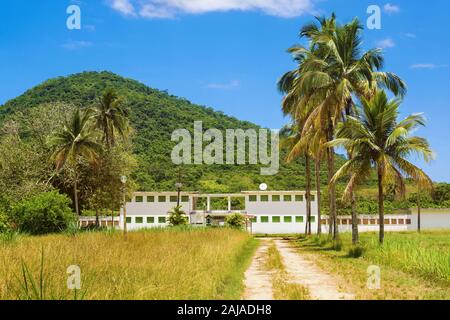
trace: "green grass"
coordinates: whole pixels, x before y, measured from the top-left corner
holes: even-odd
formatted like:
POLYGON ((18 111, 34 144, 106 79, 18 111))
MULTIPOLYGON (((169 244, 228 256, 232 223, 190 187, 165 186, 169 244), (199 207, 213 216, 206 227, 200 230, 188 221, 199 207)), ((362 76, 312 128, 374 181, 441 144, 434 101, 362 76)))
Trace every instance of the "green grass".
POLYGON ((0 299, 151 299, 186 299, 190 300, 211 299, 240 299, 243 291, 243 275, 259 242, 244 232, 226 229, 188 229, 149 230, 129 233, 125 241, 121 232, 89 232, 73 235, 65 234, 36 237, 24 236, 14 239, 0 242, 0 299), (67 269, 71 264, 81 267, 82 289, 77 294, 67 289, 67 269))
POLYGON ((343 285, 349 289, 357 292, 359 298, 366 299, 450 299, 450 231, 436 231, 419 234, 411 232, 399 233, 388 233, 384 245, 380 247, 376 233, 367 233, 361 234, 361 243, 357 246, 351 246, 351 234, 342 234, 340 240, 341 246, 340 251, 336 251, 332 243, 324 237, 314 237, 298 241, 301 250, 307 253, 313 253, 316 262, 324 269, 331 271, 340 277, 343 285), (367 269, 371 264, 380 266, 382 274, 382 290, 375 291, 366 289, 367 269))

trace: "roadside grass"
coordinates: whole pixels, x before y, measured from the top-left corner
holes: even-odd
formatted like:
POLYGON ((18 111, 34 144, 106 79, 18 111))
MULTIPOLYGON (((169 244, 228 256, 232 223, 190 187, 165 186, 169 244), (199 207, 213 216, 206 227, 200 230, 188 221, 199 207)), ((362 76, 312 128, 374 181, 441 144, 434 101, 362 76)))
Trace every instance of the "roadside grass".
POLYGON ((307 300, 310 298, 308 289, 303 286, 289 281, 289 276, 285 269, 282 258, 274 242, 269 247, 266 254, 266 261, 265 266, 268 271, 272 272, 272 282, 274 297, 275 300, 307 300))
POLYGON ((335 244, 328 240, 326 236, 319 237, 301 238, 297 243, 303 252, 312 254, 312 259, 322 268, 339 276, 341 286, 357 293, 357 299, 450 299, 450 231, 431 231, 419 234, 414 232, 394 233, 387 233, 386 241, 383 246, 378 245, 377 233, 366 233, 360 234, 360 245, 352 246, 351 241, 351 234, 340 234, 340 240, 341 246, 339 251, 334 248, 335 244), (378 265, 381 269, 381 290, 369 290, 366 284, 368 279, 367 268, 372 265, 378 265))
POLYGON ((238 299, 242 296, 244 272, 250 263, 258 242, 246 233, 228 229, 217 229, 189 228, 181 230, 180 229, 148 230, 136 232, 130 232, 125 240, 121 232, 86 232, 78 234, 65 234, 36 237, 24 236, 0 241, 0 300, 14 299, 100 299, 139 299, 185 299, 189 300, 216 299, 238 299), (71 264, 81 268, 82 289, 74 292, 67 289, 68 274, 67 269, 71 264))

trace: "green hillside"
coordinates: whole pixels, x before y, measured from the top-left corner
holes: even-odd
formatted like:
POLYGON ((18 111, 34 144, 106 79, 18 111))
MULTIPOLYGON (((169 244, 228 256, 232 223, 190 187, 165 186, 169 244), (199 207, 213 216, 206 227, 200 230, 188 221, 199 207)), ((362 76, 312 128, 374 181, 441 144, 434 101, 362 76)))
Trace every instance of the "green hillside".
MULTIPOLYGON (((180 170, 185 189, 212 192, 231 192, 257 188, 260 183, 264 182, 268 184, 270 189, 304 189, 304 167, 302 163, 287 164, 283 162, 278 175, 272 176, 261 176, 259 166, 251 165, 240 166, 220 165, 206 166, 186 165, 180 168, 171 163, 170 154, 174 144, 171 140, 171 135, 174 130, 184 128, 192 131, 194 121, 202 120, 204 129, 217 128, 221 130, 235 128, 245 129, 250 128, 260 128, 255 124, 239 120, 210 108, 193 104, 186 100, 152 88, 133 80, 124 78, 109 72, 86 72, 65 77, 61 77, 49 80, 31 89, 0 107, 0 121, 5 120, 11 114, 47 103, 61 102, 86 107, 92 104, 106 88, 113 88, 124 98, 129 109, 131 122, 134 129, 133 147, 139 164, 134 176, 140 190, 172 190, 180 170)), ((324 183, 326 180, 325 167, 322 176, 324 183)))

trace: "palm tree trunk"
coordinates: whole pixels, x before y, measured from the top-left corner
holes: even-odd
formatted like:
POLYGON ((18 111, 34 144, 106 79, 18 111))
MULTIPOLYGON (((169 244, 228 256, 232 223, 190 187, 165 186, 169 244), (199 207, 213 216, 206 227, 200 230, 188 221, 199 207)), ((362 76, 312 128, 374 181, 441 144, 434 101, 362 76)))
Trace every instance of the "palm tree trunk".
POLYGON ((311 170, 310 157, 307 153, 305 156, 306 177, 306 216, 307 214, 306 221, 306 232, 305 230, 306 235, 311 235, 311 170))
POLYGON ((317 234, 320 236, 322 232, 321 221, 321 200, 320 171, 320 153, 315 161, 315 169, 316 187, 317 193, 316 197, 318 212, 318 217, 317 226, 318 224, 317 234))
POLYGON ((99 211, 97 207, 95 213, 96 211, 96 227, 98 228, 100 226, 99 219, 99 211))
POLYGON ((79 212, 78 197, 77 183, 78 179, 78 175, 76 174, 75 173, 74 190, 74 197, 75 211, 77 216, 79 216, 79 212))
POLYGON ((380 245, 384 243, 384 198, 383 183, 383 176, 382 169, 378 164, 378 170, 377 168, 378 174, 378 201, 379 221, 379 239, 380 245))
POLYGON ((113 229, 115 229, 114 220, 114 210, 112 207, 111 212, 111 229, 115 230, 113 229))
POLYGON ((421 197, 420 190, 420 186, 418 187, 417 202, 418 218, 418 231, 420 234, 421 230, 421 202, 420 195, 421 197))
POLYGON ((358 220, 358 219, 356 207, 356 201, 354 192, 352 192, 351 197, 351 201, 352 221, 352 244, 355 245, 359 242, 358 220))
MULTIPOLYGON (((338 236, 337 224, 336 199, 336 191, 335 184, 331 182, 334 175, 335 169, 335 162, 334 155, 335 157, 334 147, 329 147, 327 153, 328 174, 329 186, 329 200, 330 222, 330 230, 332 227, 332 232, 329 233, 332 234, 334 240, 337 240, 338 236)), ((334 129, 330 113, 329 112, 329 122, 327 130, 327 138, 328 142, 333 141, 334 129)))

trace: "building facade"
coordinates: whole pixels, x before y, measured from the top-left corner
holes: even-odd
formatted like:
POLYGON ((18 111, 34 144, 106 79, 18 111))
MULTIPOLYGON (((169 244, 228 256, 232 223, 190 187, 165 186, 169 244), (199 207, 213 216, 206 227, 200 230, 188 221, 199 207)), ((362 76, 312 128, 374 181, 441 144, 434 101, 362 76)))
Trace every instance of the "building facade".
MULTIPOLYGON (((252 233, 263 234, 292 234, 305 232, 306 222, 306 203, 304 191, 247 191, 236 194, 207 194, 184 192, 180 193, 179 199, 182 210, 186 213, 191 225, 206 226, 223 226, 227 216, 237 213, 247 216, 247 227, 252 233)), ((130 202, 126 203, 127 229, 132 230, 148 228, 166 227, 170 211, 177 205, 178 197, 177 192, 135 192, 130 202)), ((318 213, 316 197, 314 191, 311 196, 311 220, 312 230, 316 230, 318 213)), ((123 227, 123 209, 120 218, 120 226, 123 227)))

